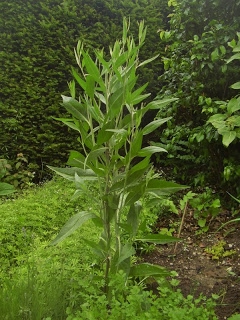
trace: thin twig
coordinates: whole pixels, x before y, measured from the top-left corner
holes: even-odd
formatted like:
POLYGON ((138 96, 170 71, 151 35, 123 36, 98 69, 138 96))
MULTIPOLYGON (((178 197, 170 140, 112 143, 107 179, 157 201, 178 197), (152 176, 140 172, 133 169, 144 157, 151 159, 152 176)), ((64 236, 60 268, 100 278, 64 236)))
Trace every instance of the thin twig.
MULTIPOLYGON (((185 217, 187 210, 188 205, 188 201, 186 201, 186 202, 183 213, 180 226, 179 228, 179 232, 178 233, 177 238, 180 238, 181 233, 185 217)), ((177 241, 174 248, 174 252, 173 252, 175 255, 177 247, 178 243, 177 241)))

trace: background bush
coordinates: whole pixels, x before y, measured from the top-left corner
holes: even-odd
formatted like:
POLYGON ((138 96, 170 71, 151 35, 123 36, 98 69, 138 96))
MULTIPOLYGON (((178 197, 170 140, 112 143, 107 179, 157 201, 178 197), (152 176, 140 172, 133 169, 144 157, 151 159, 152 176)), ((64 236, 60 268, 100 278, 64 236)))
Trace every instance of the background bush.
MULTIPOLYGON (((237 33, 240 29, 240 1, 228 1, 220 0, 198 1, 182 0, 180 1, 172 1, 173 7, 169 30, 160 32, 161 41, 166 44, 166 53, 162 58, 164 65, 165 71, 159 80, 163 85, 159 93, 162 96, 173 96, 179 99, 172 106, 161 111, 161 116, 172 116, 172 120, 168 124, 158 141, 166 147, 169 153, 165 158, 157 159, 158 166, 167 166, 172 172, 176 179, 192 185, 203 187, 209 185, 223 194, 227 191, 239 194, 240 158, 239 151, 240 143, 238 138, 228 147, 223 146, 222 137, 207 121, 211 115, 223 112, 222 108, 223 103, 217 101, 228 101, 238 93, 230 87, 234 82, 239 81, 239 60, 235 60, 229 64, 225 63, 232 55, 231 41, 237 41, 237 33), (226 168, 231 168, 231 175, 226 176, 226 168)), ((152 138, 157 142, 157 137, 152 138)))

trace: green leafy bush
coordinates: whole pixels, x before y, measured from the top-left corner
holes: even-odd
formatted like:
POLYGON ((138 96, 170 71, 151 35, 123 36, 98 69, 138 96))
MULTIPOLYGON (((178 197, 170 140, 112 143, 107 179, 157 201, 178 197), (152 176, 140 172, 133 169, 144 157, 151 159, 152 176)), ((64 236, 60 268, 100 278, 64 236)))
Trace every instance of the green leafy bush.
MULTIPOLYGON (((34 169, 34 165, 28 164, 28 160, 26 159, 22 153, 18 153, 15 161, 8 161, 5 159, 1 159, 2 167, 4 170, 4 181, 13 185, 16 189, 20 190, 28 188, 32 183, 35 174, 34 169)), ((35 168, 36 170, 36 165, 35 168)))
MULTIPOLYGON (((54 235, 67 218, 79 210, 86 207, 87 198, 82 198, 77 202, 75 201, 69 202, 74 189, 67 181, 62 181, 62 179, 58 179, 57 182, 54 180, 41 187, 32 188, 24 192, 24 196, 14 199, 8 201, 4 200, 1 204, 0 229, 0 245, 1 269, 2 273, 0 277, 4 276, 4 272, 13 266, 18 264, 27 257, 24 255, 29 252, 34 243, 35 238, 49 241, 54 235)), ((94 192, 92 187, 88 188, 94 192)))
MULTIPOLYGON (((207 185, 219 190, 230 190, 235 193, 238 185, 234 176, 226 180, 224 174, 224 168, 236 167, 239 156, 239 142, 235 140, 235 145, 230 144, 228 150, 223 145, 218 133, 208 121, 210 115, 222 113, 222 107, 216 102, 221 100, 227 113, 227 101, 235 95, 233 88, 228 86, 238 79, 238 64, 237 59, 226 65, 226 60, 231 58, 232 53, 228 43, 236 43, 236 30, 240 29, 239 20, 239 1, 230 1, 226 4, 225 0, 211 1, 194 1, 184 0, 182 1, 170 1, 169 4, 173 5, 173 11, 170 22, 170 30, 160 31, 160 37, 162 42, 166 44, 166 53, 163 59, 165 72, 159 79, 164 84, 159 93, 161 97, 167 95, 179 98, 171 107, 161 110, 161 116, 173 116, 162 132, 159 132, 158 146, 165 145, 168 153, 165 157, 157 158, 157 164, 170 166, 174 176, 180 181, 202 187, 207 185), (227 18, 225 12, 229 13, 227 18)), ((234 114, 228 119, 225 113, 225 119, 222 114, 221 119, 226 124, 225 129, 232 125, 231 121, 234 114)), ((237 132, 239 126, 235 123, 235 128, 229 131, 237 132)), ((158 141, 156 136, 153 141, 158 141)), ((226 132, 225 137, 230 134, 226 132)))

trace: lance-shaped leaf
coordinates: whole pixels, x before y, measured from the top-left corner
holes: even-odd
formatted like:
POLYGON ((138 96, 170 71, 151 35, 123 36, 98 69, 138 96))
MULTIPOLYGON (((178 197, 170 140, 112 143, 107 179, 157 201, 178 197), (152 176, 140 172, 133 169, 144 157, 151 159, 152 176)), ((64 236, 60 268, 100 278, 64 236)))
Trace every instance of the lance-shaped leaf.
POLYGON ((121 87, 118 89, 110 96, 109 101, 109 115, 111 120, 119 113, 121 109, 124 102, 125 96, 125 91, 124 87, 121 87))
POLYGON ((72 68, 72 73, 75 79, 85 92, 86 89, 86 82, 82 79, 74 68, 72 68))
POLYGON ((71 97, 69 97, 62 95, 63 102, 63 106, 65 107, 68 112, 72 114, 72 116, 79 120, 84 121, 88 120, 87 119, 87 115, 85 107, 79 102, 71 97))
POLYGON ((71 181, 75 181, 75 174, 76 172, 78 176, 85 180, 97 180, 97 177, 93 170, 89 169, 83 169, 75 167, 69 168, 61 168, 49 166, 47 166, 47 167, 66 179, 71 181))
POLYGON ((158 119, 151 122, 143 128, 143 135, 146 135, 154 131, 163 124, 172 118, 173 117, 169 117, 162 119, 158 119))
POLYGON ((161 147, 155 146, 150 146, 146 147, 142 149, 138 152, 137 156, 142 157, 146 157, 151 155, 155 153, 162 152, 167 152, 167 150, 161 147))
POLYGON ((131 174, 137 171, 145 169, 146 170, 147 170, 150 164, 150 157, 146 157, 141 161, 139 162, 130 169, 129 174, 131 174))
POLYGON ((158 179, 151 179, 147 185, 147 187, 146 192, 158 195, 162 195, 171 193, 175 192, 188 188, 188 186, 181 185, 176 183, 158 179))
POLYGON ((136 135, 133 141, 132 141, 130 154, 128 154, 132 157, 131 158, 135 157, 137 155, 141 149, 143 137, 143 133, 142 131, 138 131, 136 135))
POLYGON ((90 98, 93 98, 94 97, 95 87, 95 80, 93 76, 91 75, 87 75, 86 78, 86 92, 90 98))
POLYGON ((91 58, 88 53, 85 53, 84 51, 82 52, 84 59, 85 66, 87 70, 87 71, 100 86, 102 91, 106 90, 105 89, 105 85, 100 73, 100 72, 96 64, 91 58))
POLYGON ((151 102, 145 107, 147 110, 150 109, 159 109, 169 104, 170 103, 178 100, 178 98, 166 98, 168 99, 156 100, 155 100, 151 102))
POLYGON ((140 67, 145 65, 151 62, 156 59, 159 55, 160 54, 157 55, 142 62, 137 66, 140 67))
POLYGON ((170 274, 172 273, 163 267, 147 263, 143 263, 141 264, 135 265, 131 267, 130 271, 129 276, 134 277, 164 277, 172 275, 170 274))
POLYGON ((135 239, 135 241, 139 241, 151 243, 160 244, 165 244, 175 242, 181 241, 181 239, 167 235, 161 234, 151 234, 135 239))
POLYGON ((131 235, 134 237, 137 233, 139 225, 139 217, 142 207, 140 201, 138 201, 136 202, 130 206, 127 216, 127 225, 131 227, 131 235))
POLYGON ((82 211, 72 216, 63 227, 60 231, 56 238, 49 244, 51 245, 55 245, 62 241, 70 235, 77 229, 85 222, 89 220, 94 218, 98 218, 95 214, 87 212, 88 211, 82 211))

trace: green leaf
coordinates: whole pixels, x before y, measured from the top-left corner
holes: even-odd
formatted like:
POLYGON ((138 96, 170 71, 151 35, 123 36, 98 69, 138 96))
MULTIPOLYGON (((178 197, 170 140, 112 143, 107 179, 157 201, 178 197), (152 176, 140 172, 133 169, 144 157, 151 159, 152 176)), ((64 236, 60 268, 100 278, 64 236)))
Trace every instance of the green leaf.
MULTIPOLYGON (((134 91, 133 93, 132 91, 131 97, 133 100, 137 99, 146 88, 148 85, 148 83, 145 84, 139 88, 134 91)), ((147 96, 149 95, 148 93, 147 96)))
POLYGON ((87 114, 86 110, 83 105, 76 100, 71 97, 69 97, 62 95, 63 103, 63 104, 67 111, 71 113, 76 119, 84 121, 87 121, 87 114))
POLYGON ((137 66, 140 67, 149 63, 156 59, 159 55, 159 54, 155 56, 144 61, 137 66))
POLYGON ((227 109, 230 114, 231 114, 236 111, 240 110, 240 99, 238 98, 233 98, 228 102, 227 107, 227 109))
POLYGON ((144 194, 145 190, 145 183, 143 182, 139 183, 137 183, 139 184, 130 188, 130 192, 128 194, 125 201, 125 205, 131 205, 138 201, 144 194))
POLYGON ((77 167, 82 168, 80 169, 84 169, 85 157, 86 156, 83 156, 80 152, 73 150, 71 150, 70 153, 67 163, 68 166, 77 167))
POLYGON ((124 88, 122 87, 117 90, 111 95, 110 94, 109 103, 109 113, 110 119, 113 119, 120 111, 124 102, 125 92, 124 88))
POLYGON ((135 250, 130 243, 126 243, 121 249, 120 255, 117 262, 117 266, 119 266, 122 262, 135 254, 135 250))
MULTIPOLYGON (((93 249, 93 253, 97 256, 101 258, 103 261, 106 257, 106 253, 104 249, 101 244, 101 243, 99 244, 95 242, 88 239, 83 238, 83 240, 87 245, 93 249)), ((93 221, 96 220, 95 218, 93 221)))
POLYGON ((86 78, 86 92, 88 96, 92 99, 94 97, 95 89, 95 80, 93 76, 91 75, 87 75, 86 78))
POLYGON ((93 162, 99 158, 99 157, 104 155, 107 149, 107 147, 101 147, 97 149, 95 149, 91 151, 90 152, 86 158, 85 163, 86 164, 88 164, 88 162, 92 162, 93 160, 93 162))
POLYGON ((160 100, 155 100, 149 103, 145 108, 148 109, 159 109, 163 107, 164 107, 170 103, 178 100, 178 98, 168 98, 160 100))
POLYGON ((130 101, 132 102, 128 103, 134 105, 138 104, 144 100, 152 94, 143 94, 145 95, 140 95, 130 101))
POLYGON ((89 169, 84 169, 86 170, 77 167, 67 168, 60 168, 51 166, 47 166, 47 167, 66 179, 71 181, 75 181, 75 173, 84 180, 97 180, 97 177, 93 170, 89 169))
POLYGON ((171 119, 173 117, 169 117, 167 118, 155 120, 146 125, 143 129, 143 135, 146 135, 154 131, 160 126, 164 123, 171 119))
POLYGON ((87 212, 88 211, 83 211, 76 214, 70 218, 60 231, 56 238, 49 244, 51 245, 55 245, 62 241, 67 237, 70 235, 77 229, 85 222, 90 219, 97 218, 98 218, 95 214, 87 212))
POLYGON ((153 179, 149 181, 146 191, 149 193, 153 193, 158 195, 162 195, 170 193, 175 192, 188 188, 187 186, 182 185, 164 180, 157 179, 153 179))
POLYGON ((166 269, 163 267, 147 263, 143 263, 141 264, 135 265, 131 267, 130 271, 129 276, 134 277, 163 277, 170 276, 171 273, 166 269))
POLYGON ((127 216, 127 225, 130 226, 131 226, 131 234, 133 237, 137 234, 139 223, 139 217, 142 207, 140 202, 138 201, 136 202, 130 206, 127 216))
POLYGON ((219 51, 217 47, 211 54, 211 60, 214 61, 218 59, 219 57, 219 51))
POLYGON ((240 89, 240 82, 238 82, 234 83, 234 84, 230 86, 230 88, 235 89, 240 89))
POLYGON ((159 244, 165 244, 175 242, 181 241, 181 239, 167 235, 163 234, 148 234, 150 235, 146 235, 140 238, 137 238, 134 240, 139 241, 152 243, 159 244))
POLYGON ((6 195, 16 192, 16 190, 13 185, 7 183, 1 182, 0 183, 0 196, 6 195))
POLYGON ((145 157, 145 158, 132 167, 131 168, 129 172, 131 174, 137 171, 139 171, 145 169, 145 170, 149 167, 150 161, 150 157, 145 157))
POLYGON ((143 132, 141 131, 139 131, 136 135, 133 141, 132 142, 131 146, 130 153, 131 158, 135 157, 141 149, 143 136, 143 132))
POLYGON ((237 134, 236 131, 228 131, 226 130, 223 134, 222 132, 223 136, 222 142, 225 147, 227 147, 233 142, 236 137, 237 134))
POLYGON ((78 83, 83 89, 85 92, 86 90, 86 82, 82 79, 74 68, 72 68, 72 73, 75 79, 78 83))
POLYGON ((212 116, 208 119, 207 123, 211 123, 216 129, 220 129, 225 127, 226 126, 225 121, 225 120, 227 117, 227 115, 221 114, 216 114, 212 116))
POLYGON ((97 144, 100 145, 101 145, 106 142, 112 137, 113 133, 112 129, 114 125, 113 121, 109 121, 104 125, 103 126, 98 132, 97 137, 97 144))
POLYGON ((202 228, 206 225, 206 219, 199 219, 198 221, 198 225, 202 228))
POLYGON ((138 152, 137 156, 142 157, 150 156, 151 155, 155 153, 162 152, 166 152, 168 151, 164 149, 164 148, 156 146, 150 146, 146 147, 142 149, 138 152))
POLYGON ((231 58, 227 60, 227 64, 236 59, 239 60, 240 58, 240 53, 236 53, 238 54, 234 54, 231 58))
POLYGON ((100 73, 100 72, 97 66, 93 60, 91 58, 87 52, 86 54, 83 50, 82 52, 82 56, 83 54, 85 64, 87 71, 100 86, 103 92, 105 89, 105 85, 100 73))

